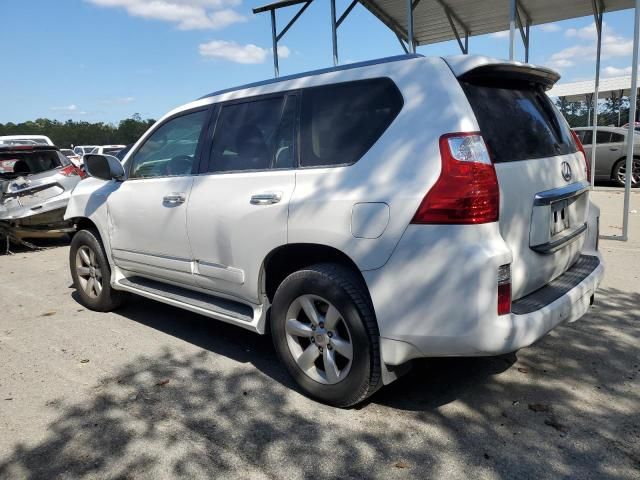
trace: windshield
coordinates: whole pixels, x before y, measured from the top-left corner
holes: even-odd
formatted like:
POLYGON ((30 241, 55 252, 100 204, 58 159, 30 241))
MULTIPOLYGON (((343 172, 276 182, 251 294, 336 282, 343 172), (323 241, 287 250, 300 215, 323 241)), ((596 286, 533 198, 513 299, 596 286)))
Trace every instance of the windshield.
POLYGON ((69 161, 66 157, 56 150, 45 150, 41 151, 22 151, 0 152, 0 177, 5 178, 12 178, 40 173, 60 167, 68 165, 69 161))

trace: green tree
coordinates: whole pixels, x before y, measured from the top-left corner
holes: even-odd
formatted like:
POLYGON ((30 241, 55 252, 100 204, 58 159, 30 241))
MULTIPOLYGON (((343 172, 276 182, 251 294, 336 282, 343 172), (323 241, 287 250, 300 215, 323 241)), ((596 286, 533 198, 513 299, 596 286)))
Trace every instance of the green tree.
POLYGON ((68 120, 64 122, 44 118, 18 123, 8 122, 4 124, 0 123, 0 135, 16 135, 21 134, 46 135, 57 145, 61 147, 69 147, 73 145, 81 145, 130 144, 135 142, 156 121, 152 119, 142 119, 141 114, 137 113, 131 117, 120 121, 117 125, 101 122, 92 123, 84 121, 68 120))

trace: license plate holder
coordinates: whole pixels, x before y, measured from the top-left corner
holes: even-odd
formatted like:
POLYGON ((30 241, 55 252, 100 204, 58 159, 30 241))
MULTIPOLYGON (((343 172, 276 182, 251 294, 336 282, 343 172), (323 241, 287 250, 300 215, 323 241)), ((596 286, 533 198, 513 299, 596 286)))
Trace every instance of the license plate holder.
POLYGON ((570 228, 569 211, 568 212, 569 202, 567 199, 550 204, 551 208, 550 222, 551 222, 550 228, 551 238, 570 228))

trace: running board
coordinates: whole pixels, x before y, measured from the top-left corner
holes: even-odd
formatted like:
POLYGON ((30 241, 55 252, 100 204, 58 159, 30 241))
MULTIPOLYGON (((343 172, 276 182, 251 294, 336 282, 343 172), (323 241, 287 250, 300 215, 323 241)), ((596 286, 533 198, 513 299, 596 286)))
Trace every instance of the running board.
POLYGON ((253 307, 239 302, 187 289, 138 276, 122 278, 117 282, 117 289, 126 291, 171 305, 245 328, 260 333, 264 332, 264 318, 262 305, 253 307))

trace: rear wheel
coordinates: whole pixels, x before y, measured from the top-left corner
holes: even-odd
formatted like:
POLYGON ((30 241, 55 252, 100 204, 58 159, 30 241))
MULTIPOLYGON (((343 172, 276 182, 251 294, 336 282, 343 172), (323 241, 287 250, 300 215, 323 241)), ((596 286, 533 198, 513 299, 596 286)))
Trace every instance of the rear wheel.
POLYGON ((345 407, 353 405, 363 400, 377 390, 381 382, 381 373, 378 331, 372 307, 361 280, 349 269, 337 264, 317 264, 291 274, 282 283, 276 292, 272 308, 271 327, 274 344, 280 358, 293 378, 304 392, 311 397, 334 406, 345 407))
POLYGON ((81 304, 92 310, 101 311, 110 311, 120 306, 124 298, 124 294, 112 289, 110 283, 111 271, 104 250, 96 232, 92 230, 82 230, 73 235, 70 251, 70 265, 71 273, 81 304))
MULTIPOLYGON (((613 169, 613 179, 618 185, 623 187, 625 186, 626 172, 626 159, 620 159, 615 165, 613 169)), ((632 162, 632 166, 631 183, 632 188, 640 186, 640 159, 634 158, 632 162)))

